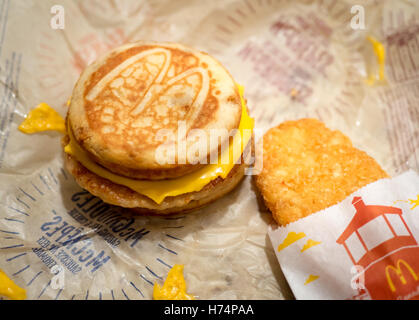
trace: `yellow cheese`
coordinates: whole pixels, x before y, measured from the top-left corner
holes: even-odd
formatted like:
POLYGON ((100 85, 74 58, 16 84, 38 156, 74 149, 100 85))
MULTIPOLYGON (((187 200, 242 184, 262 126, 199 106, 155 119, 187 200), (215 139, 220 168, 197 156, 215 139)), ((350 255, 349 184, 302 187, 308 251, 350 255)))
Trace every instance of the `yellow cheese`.
POLYGON ((18 286, 1 270, 0 271, 0 296, 4 296, 10 298, 8 299, 17 300, 22 300, 26 299, 26 290, 23 289, 18 286))
POLYGON ((45 131, 58 131, 62 133, 66 133, 65 125, 65 121, 61 115, 47 104, 45 103, 40 103, 35 109, 31 110, 24 121, 20 125, 18 128, 21 132, 29 134, 45 131))
POLYGON ((186 284, 185 280, 183 276, 183 271, 184 265, 174 265, 172 269, 169 272, 165 282, 164 283, 163 287, 160 287, 159 284, 155 283, 153 291, 153 300, 195 300, 193 296, 186 293, 186 284))
POLYGON ((375 80, 383 81, 385 78, 384 70, 385 68, 385 48, 383 44, 371 36, 367 36, 367 40, 372 44, 373 49, 376 56, 378 67, 378 75, 376 71, 375 73, 371 72, 367 79, 367 83, 372 86, 375 82, 375 80))
POLYGON ((64 148, 65 152, 73 156, 86 168, 97 175, 113 182, 127 187, 150 198, 159 204, 168 196, 175 196, 200 190, 211 181, 219 177, 226 178, 227 176, 241 156, 245 147, 251 139, 254 121, 248 114, 245 102, 243 98, 243 87, 238 86, 240 94, 242 106, 242 114, 238 132, 235 134, 241 135, 241 139, 233 137, 233 141, 225 152, 228 152, 230 161, 225 164, 219 159, 225 159, 221 153, 217 164, 208 164, 196 171, 179 178, 161 181, 139 180, 132 179, 115 174, 92 161, 86 152, 78 144, 72 134, 71 130, 69 131, 70 143, 64 148), (241 153, 234 152, 238 147, 239 142, 241 153))

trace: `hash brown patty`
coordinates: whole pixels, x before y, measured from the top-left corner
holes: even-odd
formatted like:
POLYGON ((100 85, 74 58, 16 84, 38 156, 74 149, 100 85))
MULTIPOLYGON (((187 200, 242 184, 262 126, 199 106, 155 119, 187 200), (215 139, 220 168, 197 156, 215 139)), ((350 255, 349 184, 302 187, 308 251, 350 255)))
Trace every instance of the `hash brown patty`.
POLYGON ((364 152, 354 147, 349 138, 339 131, 333 131, 329 129, 321 122, 315 119, 303 119, 295 121, 287 121, 269 130, 263 137, 263 168, 261 172, 256 178, 256 184, 262 195, 266 205, 279 225, 284 225, 336 204, 358 189, 379 179, 389 177, 386 173, 374 159, 364 152))

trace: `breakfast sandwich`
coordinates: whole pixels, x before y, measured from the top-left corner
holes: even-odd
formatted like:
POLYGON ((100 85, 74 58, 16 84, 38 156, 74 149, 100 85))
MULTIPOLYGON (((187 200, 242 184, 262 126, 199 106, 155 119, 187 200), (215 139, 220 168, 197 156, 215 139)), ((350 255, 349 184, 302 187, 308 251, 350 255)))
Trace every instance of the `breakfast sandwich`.
POLYGON ((219 198, 233 189, 243 177, 245 168, 243 153, 250 147, 252 139, 253 121, 249 116, 243 95, 243 88, 237 85, 226 69, 216 60, 207 54, 179 44, 150 42, 136 42, 119 47, 100 58, 84 70, 74 88, 66 120, 66 135, 63 140, 66 167, 81 187, 108 203, 144 212, 163 214, 179 212, 200 207, 219 198))
POLYGON ((349 138, 339 131, 333 131, 329 129, 320 121, 313 119, 302 119, 297 121, 287 121, 269 130, 263 137, 263 168, 261 172, 256 178, 256 184, 261 193, 266 205, 279 225, 284 225, 336 204, 358 189, 379 179, 389 177, 375 160, 362 151, 354 147, 349 138))

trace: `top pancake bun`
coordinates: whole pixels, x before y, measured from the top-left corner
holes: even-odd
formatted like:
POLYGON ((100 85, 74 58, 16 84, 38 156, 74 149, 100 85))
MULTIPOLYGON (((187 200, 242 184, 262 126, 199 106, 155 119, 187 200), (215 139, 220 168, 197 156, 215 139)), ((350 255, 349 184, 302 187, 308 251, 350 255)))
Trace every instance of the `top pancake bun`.
MULTIPOLYGON (((218 151, 220 145, 211 145, 208 138, 207 151, 198 162, 190 163, 187 158, 178 158, 176 153, 174 163, 164 163, 156 160, 156 150, 165 142, 172 143, 176 146, 184 145, 187 151, 196 140, 185 137, 193 138, 194 129, 202 129, 207 138, 211 129, 221 129, 229 133, 240 125, 242 106, 237 86, 228 71, 216 60, 207 54, 180 44, 138 41, 126 44, 111 51, 94 62, 84 70, 74 88, 68 114, 68 130, 72 131, 76 140, 92 159, 114 173, 137 179, 150 179, 154 180, 179 177, 201 168, 212 152, 218 151), (164 137, 162 129, 172 133, 164 137)), ((219 144, 228 142, 229 134, 220 136, 219 144)))

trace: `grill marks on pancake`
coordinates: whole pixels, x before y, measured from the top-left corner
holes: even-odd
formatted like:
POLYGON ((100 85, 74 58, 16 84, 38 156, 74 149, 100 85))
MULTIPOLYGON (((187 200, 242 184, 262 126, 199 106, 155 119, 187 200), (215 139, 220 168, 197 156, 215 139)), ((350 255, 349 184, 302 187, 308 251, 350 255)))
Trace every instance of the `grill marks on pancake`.
MULTIPOLYGON (((103 88, 92 101, 85 99, 85 109, 90 128, 99 133, 109 146, 121 147, 129 152, 134 150, 151 148, 160 145, 163 141, 155 141, 156 131, 163 128, 176 132, 178 125, 178 121, 185 121, 189 129, 201 127, 212 120, 218 108, 218 100, 212 90, 213 79, 209 79, 208 92, 204 92, 205 96, 203 104, 196 106, 194 111, 192 107, 199 95, 204 82, 202 70, 208 74, 204 75, 209 78, 210 74, 205 63, 200 64, 199 58, 190 53, 171 48, 165 48, 166 51, 170 51, 170 55, 158 52, 147 55, 124 69, 103 88), (142 105, 138 114, 133 109, 144 101, 148 100, 142 105), (200 68, 195 71, 182 77, 182 74, 194 68, 200 68), (173 83, 167 84, 170 80, 179 76, 179 79, 173 83), (162 79, 161 83, 156 83, 156 77, 162 79), (162 77, 162 68, 167 70, 162 77), (169 55, 170 65, 166 64, 169 55)), ((84 93, 85 97, 100 81, 104 77, 115 68, 133 55, 137 55, 143 50, 151 50, 153 46, 143 46, 129 49, 108 59, 103 67, 93 73, 84 93)))

